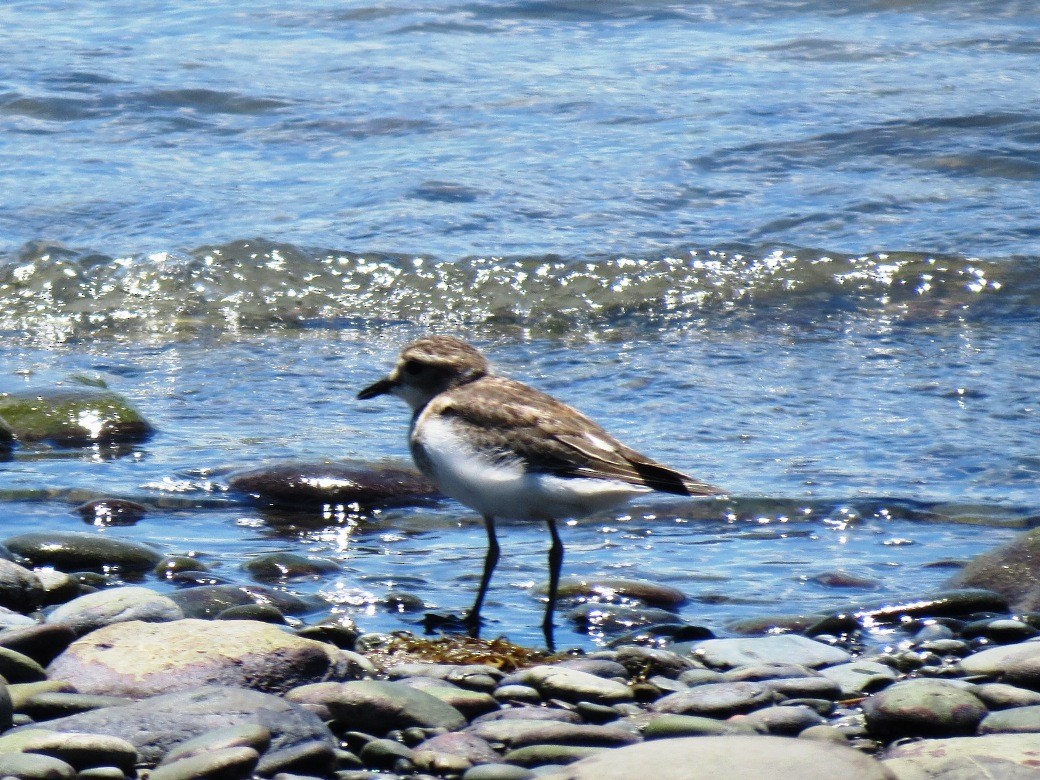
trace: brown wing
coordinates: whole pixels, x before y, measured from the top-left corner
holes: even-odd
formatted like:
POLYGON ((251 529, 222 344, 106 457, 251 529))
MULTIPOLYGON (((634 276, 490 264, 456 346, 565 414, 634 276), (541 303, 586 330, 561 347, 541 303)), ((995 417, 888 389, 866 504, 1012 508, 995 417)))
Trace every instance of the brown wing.
POLYGON ((695 496, 718 495, 724 493, 720 489, 693 479, 623 445, 590 418, 544 393, 521 383, 501 377, 489 376, 449 391, 431 403, 434 412, 450 415, 489 450, 505 458, 515 457, 524 461, 529 469, 563 476, 611 478, 665 492, 695 496))

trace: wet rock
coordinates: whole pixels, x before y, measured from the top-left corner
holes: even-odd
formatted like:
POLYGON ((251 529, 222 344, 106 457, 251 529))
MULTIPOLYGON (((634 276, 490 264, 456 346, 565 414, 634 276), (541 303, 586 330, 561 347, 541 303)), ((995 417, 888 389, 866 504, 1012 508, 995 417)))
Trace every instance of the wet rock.
POLYGON ((900 780, 972 780, 986 778, 1005 780, 1031 780, 1037 776, 1037 767, 1040 763, 1040 741, 1035 734, 1004 734, 983 736, 925 740, 900 744, 889 749, 882 757, 882 763, 900 780))
POLYGON ((871 589, 878 587, 880 583, 876 578, 856 574, 845 571, 838 570, 822 572, 808 578, 810 581, 825 587, 836 588, 871 589))
POLYGON ((0 777, 20 778, 18 780, 73 780, 76 776, 76 770, 70 765, 65 762, 50 756, 23 753, 0 754, 0 777))
POLYGON ((196 558, 189 556, 165 556, 158 564, 153 571, 158 577, 166 579, 172 579, 176 574, 187 572, 205 572, 209 570, 204 562, 196 558))
POLYGON ((21 653, 4 647, 0 647, 0 677, 10 683, 23 683, 34 682, 46 679, 47 675, 43 667, 33 659, 21 653))
POLYGON ((892 685, 867 699, 862 705, 867 728, 871 735, 883 739, 913 736, 955 736, 975 733, 978 724, 987 714, 986 708, 974 694, 951 682, 935 679, 910 679, 892 685))
POLYGON ((539 665, 518 672, 504 679, 502 684, 516 684, 527 685, 534 688, 545 698, 558 698, 565 701, 578 702, 584 701, 608 705, 632 700, 635 696, 627 685, 611 680, 607 680, 579 670, 546 665, 539 665))
POLYGON ((189 739, 230 727, 248 724, 265 726, 271 733, 271 745, 267 755, 307 748, 324 750, 330 760, 336 747, 336 740, 317 716, 280 697, 251 690, 228 687, 205 687, 195 690, 152 697, 124 706, 92 711, 48 722, 46 728, 59 731, 110 735, 124 738, 135 746, 143 763, 155 764, 174 747, 189 739))
POLYGON ((671 714, 661 714, 653 717, 648 721, 642 732, 644 739, 649 740, 699 736, 714 736, 752 733, 756 731, 755 727, 741 721, 724 720, 702 716, 671 714))
POLYGON ((999 593, 1017 610, 1033 610, 1040 607, 1040 529, 1034 529, 1018 536, 994 550, 979 555, 951 579, 951 584, 958 587, 982 588, 999 593))
POLYGON ((737 722, 750 725, 754 729, 778 736, 795 736, 808 728, 825 724, 826 720, 814 710, 804 705, 794 706, 771 706, 760 709, 740 717, 737 722))
POLYGON ((82 596, 58 607, 48 614, 46 623, 67 626, 81 636, 103 626, 126 621, 160 622, 179 620, 184 617, 183 611, 172 599, 147 588, 138 586, 128 586, 104 590, 82 596))
POLYGON ((146 516, 148 509, 143 505, 129 500, 114 498, 104 498, 90 501, 75 507, 74 511, 80 515, 84 522, 100 527, 134 525, 146 516))
POLYGON ((4 607, 0 607, 0 630, 6 630, 12 628, 16 628, 27 627, 35 624, 37 622, 31 617, 11 610, 4 607))
POLYGON ((462 780, 532 780, 537 776, 532 770, 510 764, 498 763, 489 763, 482 765, 474 766, 462 775, 462 780))
POLYGON ((898 673, 890 666, 876 662, 859 660, 848 663, 835 665, 821 670, 821 674, 838 685, 842 696, 853 697, 880 690, 898 679, 898 673))
POLYGON ((66 573, 55 569, 45 568, 34 571, 44 588, 44 605, 51 605, 63 603, 82 594, 83 590, 77 579, 66 573))
POLYGON ((704 684, 683 692, 671 694, 660 699, 653 703, 650 708, 653 712, 726 718, 733 715, 747 713, 773 703, 774 695, 768 685, 752 682, 726 682, 704 684))
POLYGON ((392 730, 411 727, 457 729, 465 725, 466 719, 457 709, 429 694, 398 682, 364 680, 344 683, 330 682, 299 686, 286 694, 286 699, 299 704, 319 705, 325 707, 339 728, 346 730, 357 730, 381 736, 392 730))
POLYGON ((4 544, 14 552, 30 560, 34 565, 55 567, 67 571, 108 569, 113 567, 130 571, 144 571, 152 569, 162 557, 157 551, 145 545, 96 533, 42 531, 23 534, 7 539, 4 544))
POLYGON ((593 599, 599 602, 626 602, 635 600, 649 606, 670 610, 675 610, 688 602, 688 597, 681 591, 675 588, 646 581, 609 577, 596 578, 563 578, 559 584, 558 597, 569 599, 593 599))
POLYGON ((6 458, 10 456, 8 451, 14 446, 14 435, 9 425, 0 417, 0 453, 5 453, 6 458))
POLYGON ((628 669, 622 664, 615 660, 585 657, 564 660, 556 663, 555 667, 574 669, 604 678, 628 679, 630 675, 628 669))
POLYGON ((961 672, 966 675, 988 676, 1011 684, 1034 689, 1040 689, 1040 642, 1030 641, 1017 644, 997 647, 980 651, 961 660, 959 666, 961 672))
POLYGON ((361 632, 350 617, 340 616, 335 616, 314 625, 305 627, 297 631, 297 635, 306 638, 329 643, 346 650, 353 650, 357 639, 361 632))
POLYGON ((614 660, 624 666, 630 675, 641 675, 645 676, 660 675, 671 677, 676 677, 687 670, 697 666, 689 657, 670 650, 649 647, 629 646, 618 647, 614 654, 614 660))
POLYGON ((581 631, 586 632, 593 630, 614 634, 642 626, 648 626, 675 620, 675 615, 662 609, 640 606, 592 602, 587 602, 571 609, 567 613, 567 618, 581 631))
POLYGON ((67 763, 79 771, 90 768, 104 766, 117 767, 126 774, 131 774, 138 759, 137 749, 130 743, 119 737, 106 735, 83 733, 58 732, 39 735, 28 741, 22 748, 22 752, 51 756, 67 763))
POLYGON ((244 567, 254 578, 264 581, 273 581, 281 579, 291 579, 305 577, 314 577, 339 571, 339 564, 327 558, 309 557, 287 552, 278 552, 255 557, 246 563, 244 567))
POLYGON ((559 771, 541 775, 542 780, 629 780, 652 773, 655 780, 718 780, 722 778, 768 778, 772 780, 834 780, 837 776, 861 780, 893 780, 893 776, 876 760, 851 748, 822 742, 763 736, 710 736, 705 737, 659 740, 618 749, 582 760, 559 771))
POLYGON ((71 691, 51 691, 43 690, 28 697, 18 706, 18 711, 38 721, 50 720, 92 710, 124 705, 134 702, 130 698, 76 693, 71 691))
POLYGON ((17 440, 28 442, 44 441, 63 446, 79 446, 100 443, 137 442, 146 440, 153 432, 151 424, 122 396, 107 389, 82 385, 68 385, 59 387, 39 388, 0 394, 0 414, 17 440))
POLYGON ((612 752, 612 749, 605 748, 559 745, 531 745, 508 751, 504 757, 505 762, 513 763, 522 767, 542 767, 548 765, 565 765, 606 752, 612 752))
POLYGON ((38 607, 43 603, 45 591, 43 585, 35 573, 26 568, 8 560, 0 559, 0 606, 22 612, 30 612, 38 607))
POLYGON ((283 625, 287 623, 285 617, 275 606, 264 604, 251 604, 231 607, 222 611, 215 616, 215 620, 250 620, 264 622, 277 625, 283 625))
POLYGON ((149 776, 150 780, 235 780, 239 778, 243 780, 252 776, 261 755, 257 751, 248 747, 228 747, 185 758, 159 767, 152 771, 149 776))
POLYGON ((311 611, 314 607, 305 601, 290 594, 260 585, 244 585, 220 584, 218 585, 201 585, 174 592, 169 597, 180 606, 186 616, 190 618, 212 618, 232 607, 256 604, 273 606, 283 613, 293 615, 311 611))
POLYGON ((464 689, 447 681, 429 677, 419 677, 417 678, 407 678, 402 681, 411 687, 428 693, 450 705, 461 712, 469 719, 498 709, 500 705, 494 697, 487 693, 464 689))
POLYGON ((1040 705, 1040 692, 1025 689, 1020 687, 999 683, 977 685, 974 690, 975 695, 991 710, 999 710, 1017 707, 1034 706, 1040 705))
POLYGON ((475 734, 464 732, 448 732, 450 733, 435 736, 420 743, 416 748, 417 752, 428 751, 459 756, 466 759, 473 765, 496 763, 501 759, 500 755, 492 749, 488 742, 475 734))
POLYGON ((387 669, 386 674, 392 680, 410 677, 430 677, 454 684, 467 689, 489 693, 495 690, 499 682, 505 675, 497 668, 487 664, 468 664, 460 665, 441 663, 400 663, 387 669))
POLYGON ((274 505, 310 507, 328 504, 358 505, 364 507, 392 505, 426 504, 442 498, 431 483, 414 470, 390 465, 376 465, 361 463, 289 462, 236 473, 229 480, 230 490, 249 495, 260 501, 274 505))
POLYGON ((262 754, 270 747, 272 735, 270 730, 261 724, 246 723, 206 733, 181 743, 166 753, 160 761, 160 765, 170 763, 211 751, 239 747, 249 747, 262 754))
POLYGON ((187 619, 169 623, 146 623, 135 621, 110 625, 95 631, 76 641, 49 666, 50 679, 71 681, 80 692, 127 696, 135 698, 207 685, 247 686, 262 691, 283 692, 298 685, 347 676, 349 668, 340 651, 326 644, 301 638, 265 623, 249 621, 229 621, 215 622, 187 619))
POLYGON ((1011 733, 1035 733, 1040 732, 1040 706, 1023 706, 991 713, 982 720, 978 727, 978 734, 1011 733))
POLYGON ((729 639, 712 639, 701 642, 691 652, 692 657, 710 666, 727 668, 760 663, 778 663, 797 664, 811 668, 827 666, 848 662, 851 657, 847 652, 801 636, 787 634, 762 637, 729 639))
POLYGON ((734 634, 750 636, 758 636, 777 632, 777 631, 805 633, 812 635, 826 632, 820 631, 810 631, 809 628, 820 621, 821 615, 759 615, 733 621, 727 624, 727 629, 734 634))
POLYGON ((962 617, 982 612, 1008 612, 1008 600, 1002 595, 992 590, 976 588, 959 588, 921 597, 903 602, 885 602, 857 609, 855 614, 858 619, 876 622, 897 623, 908 618, 929 617, 962 617))

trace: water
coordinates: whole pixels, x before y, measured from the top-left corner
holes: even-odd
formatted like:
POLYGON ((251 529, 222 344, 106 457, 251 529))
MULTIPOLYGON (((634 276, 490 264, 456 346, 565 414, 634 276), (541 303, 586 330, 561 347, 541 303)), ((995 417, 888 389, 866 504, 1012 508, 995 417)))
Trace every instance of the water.
MULTIPOLYGON (((637 448, 734 492, 720 504, 646 503, 564 528, 566 575, 621 575, 674 584, 692 597, 681 616, 723 632, 738 618, 931 591, 951 574, 936 562, 968 559, 1040 518, 1040 369, 1040 90, 1034 77, 1040 14, 1030 2, 739 2, 453 3, 430 0, 389 5, 122 3, 5 3, 0 14, 0 385, 17 389, 95 373, 132 399, 160 431, 130 453, 21 447, 0 469, 4 535, 37 528, 86 529, 70 507, 87 496, 122 495, 153 507, 138 526, 99 531, 203 555, 223 577, 248 582, 240 564, 258 553, 286 549, 340 559, 342 575, 282 585, 332 605, 371 629, 415 628, 421 615, 390 612, 378 604, 393 588, 417 594, 439 611, 465 608, 476 586, 486 538, 478 520, 458 505, 394 510, 360 518, 273 514, 234 501, 221 490, 230 470, 283 459, 405 459, 406 409, 390 400, 357 404, 354 394, 387 368, 400 345, 431 328, 464 334, 486 347, 499 369, 573 402, 637 448), (850 570, 875 584, 847 590, 819 584, 816 574, 850 570)), ((486 609, 491 632, 537 643, 547 534, 536 525, 504 524, 504 553, 486 609)), ((560 642, 590 646, 601 639, 562 627, 560 642)))

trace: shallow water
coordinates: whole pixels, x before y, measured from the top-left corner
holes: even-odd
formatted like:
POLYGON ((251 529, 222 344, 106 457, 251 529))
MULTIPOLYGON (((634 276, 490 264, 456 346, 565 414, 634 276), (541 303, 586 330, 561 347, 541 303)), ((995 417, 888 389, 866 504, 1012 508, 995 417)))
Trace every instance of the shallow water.
MULTIPOLYGON (((122 452, 21 447, 0 468, 0 507, 5 535, 38 528, 87 529, 71 507, 97 494, 136 498, 153 508, 138 526, 98 530, 204 556, 223 577, 247 582, 241 563, 260 552, 288 550, 333 556, 345 565, 342 575, 283 586, 323 597, 340 609, 374 631, 416 626, 421 614, 393 614, 377 604, 392 588, 416 594, 437 611, 467 607, 478 580, 486 536, 472 512, 453 504, 360 517, 269 513, 235 501, 222 490, 231 470, 284 459, 406 459, 407 409, 390 399, 358 404, 355 393, 387 369, 400 345, 429 329, 462 333, 486 348, 500 370, 575 403, 635 447, 734 493, 726 502, 644 504, 565 527, 565 575, 620 575, 676 585, 692 598, 681 617, 724 633, 738 618, 931 592, 963 561, 1040 519, 1040 288, 1038 13, 1032 3, 864 2, 769 2, 712 4, 407 2, 384 5, 107 4, 9 3, 0 8, 0 333, 0 386, 18 389, 95 373, 132 400, 159 429, 151 441, 122 452), (839 570, 873 582, 854 588, 829 587, 812 578, 839 570)), ((504 524, 503 555, 486 608, 490 632, 538 643, 547 533, 538 525, 504 524)), ((599 640, 566 628, 558 641, 589 646, 599 640)))

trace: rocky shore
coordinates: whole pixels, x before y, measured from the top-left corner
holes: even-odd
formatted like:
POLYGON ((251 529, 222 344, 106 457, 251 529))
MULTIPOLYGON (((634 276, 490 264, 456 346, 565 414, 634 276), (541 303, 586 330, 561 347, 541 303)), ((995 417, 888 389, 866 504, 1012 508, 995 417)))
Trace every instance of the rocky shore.
POLYGON ((659 777, 916 778, 1033 777, 1040 753, 1040 614, 1011 614, 1003 596, 987 590, 954 590, 935 598, 873 611, 823 616, 804 632, 678 642, 645 635, 598 652, 550 655, 496 641, 360 633, 351 623, 332 620, 290 629, 274 590, 222 585, 194 587, 168 595, 133 584, 96 589, 81 572, 116 567, 124 571, 173 565, 147 546, 93 534, 39 533, 7 538, 0 567, 0 776, 27 778, 182 778, 315 777, 351 780, 404 777, 522 780, 526 778, 627 778, 641 776, 651 764, 659 777), (867 651, 859 644, 866 621, 892 620, 891 642, 867 651))

